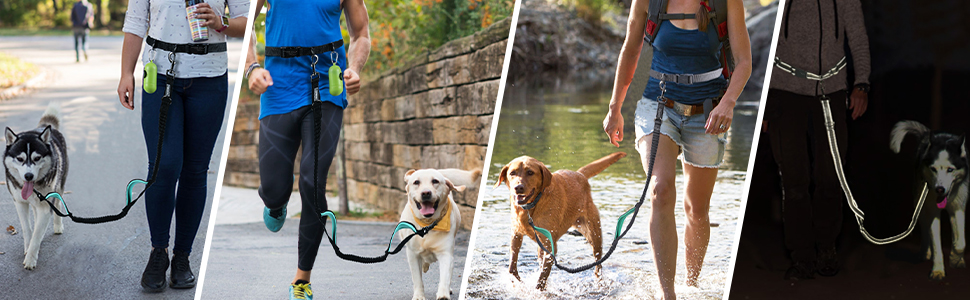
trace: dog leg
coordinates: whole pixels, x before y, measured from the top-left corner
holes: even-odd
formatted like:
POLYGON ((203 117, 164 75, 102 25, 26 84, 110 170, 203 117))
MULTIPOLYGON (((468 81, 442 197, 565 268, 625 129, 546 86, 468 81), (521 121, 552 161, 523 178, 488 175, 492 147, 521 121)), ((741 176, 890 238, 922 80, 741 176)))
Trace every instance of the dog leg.
POLYGON ((949 258, 950 267, 965 268, 966 264, 963 255, 966 246, 965 231, 965 210, 956 210, 951 213, 951 220, 953 239, 953 246, 949 258))
MULTIPOLYGON (((407 258, 411 272, 412 277, 413 289, 413 295, 412 300, 425 300, 425 293, 422 278, 422 268, 425 263, 423 261, 420 256, 409 246, 407 249, 407 258)), ((413 244, 416 241, 412 241, 413 244)))
MULTIPOLYGON (((541 250, 541 248, 537 247, 537 253, 540 255, 542 264, 542 269, 536 288, 543 291, 545 290, 547 285, 547 281, 552 269, 553 265, 553 261, 551 255, 541 250)), ((549 243, 542 243, 547 249, 551 249, 549 243)))
POLYGON ((438 290, 436 296, 436 300, 450 300, 451 291, 450 287, 453 269, 453 247, 448 247, 448 249, 437 254, 440 269, 439 272, 440 277, 438 290))
POLYGON ((35 217, 33 230, 30 244, 23 264, 25 269, 31 270, 35 268, 37 263, 40 246, 51 220, 52 212, 43 208, 34 207, 35 217))
MULTIPOLYGON (((64 229, 64 227, 62 218, 53 214, 53 211, 50 212, 53 218, 53 227, 54 233, 55 235, 59 235, 63 233, 64 229)), ((63 212, 63 208, 61 202, 57 201, 54 204, 57 208, 63 212)), ((59 192, 62 193, 64 192, 59 192)))
POLYGON ((31 218, 30 206, 28 203, 19 201, 14 201, 20 222, 21 227, 20 229, 20 233, 23 237, 24 241, 24 255, 28 254, 28 249, 30 244, 32 235, 31 224, 30 222, 31 218))
MULTIPOLYGON (((602 256, 602 233, 598 213, 586 219, 581 220, 582 223, 577 228, 587 240, 592 249, 594 258, 598 261, 602 256)), ((597 278, 601 278, 601 273, 602 265, 597 265, 595 268, 594 274, 597 278)))
POLYGON ((519 254, 523 239, 522 235, 518 233, 513 233, 513 235, 510 246, 510 253, 511 257, 510 261, 509 272, 515 279, 521 282, 521 279, 517 270, 517 262, 519 254))
POLYGON ((933 240, 931 245, 933 256, 932 254, 933 266, 930 276, 931 279, 936 280, 940 280, 944 279, 945 275, 941 242, 941 236, 940 221, 939 217, 935 217, 932 222, 931 227, 931 236, 933 240))

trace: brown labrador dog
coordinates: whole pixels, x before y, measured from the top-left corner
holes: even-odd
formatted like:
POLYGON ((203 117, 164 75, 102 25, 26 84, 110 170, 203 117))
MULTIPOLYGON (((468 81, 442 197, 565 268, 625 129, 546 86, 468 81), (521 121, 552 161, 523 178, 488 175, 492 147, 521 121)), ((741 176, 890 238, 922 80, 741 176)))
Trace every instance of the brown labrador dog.
MULTIPOLYGON (((513 210, 510 273, 521 282, 517 269, 518 253, 525 235, 534 240, 536 233, 529 224, 529 215, 533 217, 535 226, 549 230, 552 236, 552 245, 542 234, 538 234, 543 247, 550 249, 569 228, 574 227, 586 238, 592 248, 594 256, 598 260, 602 254, 602 236, 598 210, 593 202, 588 179, 601 172, 627 154, 622 152, 617 152, 585 165, 577 171, 561 170, 551 173, 542 162, 527 156, 522 156, 513 160, 502 169, 495 187, 505 182, 510 190, 510 202, 513 210), (533 203, 533 208, 526 210, 523 206, 530 207, 533 203)), ((537 251, 542 254, 542 270, 536 289, 544 290, 553 265, 552 257, 541 250, 537 251)), ((596 266, 595 275, 599 278, 601 271, 601 266, 596 266)))

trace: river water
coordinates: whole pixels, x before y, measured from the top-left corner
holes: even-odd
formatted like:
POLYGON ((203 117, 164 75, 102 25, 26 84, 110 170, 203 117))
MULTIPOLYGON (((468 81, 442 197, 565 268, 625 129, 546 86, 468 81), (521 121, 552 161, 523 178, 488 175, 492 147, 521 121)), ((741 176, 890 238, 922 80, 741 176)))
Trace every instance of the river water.
MULTIPOLYGON (((534 157, 548 165, 552 171, 563 169, 575 170, 594 160, 616 151, 624 151, 629 155, 590 180, 594 202, 598 207, 602 222, 604 253, 612 242, 617 218, 637 201, 642 192, 645 176, 632 142, 634 137, 633 116, 638 95, 629 95, 623 110, 626 127, 625 138, 619 149, 610 145, 602 129, 602 121, 608 108, 612 82, 599 82, 578 76, 561 77, 555 74, 540 74, 529 79, 511 81, 506 88, 487 181, 492 186, 503 165, 522 154, 534 157)), ((572 274, 556 269, 550 275, 546 292, 535 289, 540 269, 536 244, 527 238, 521 250, 518 269, 523 281, 518 283, 508 272, 511 214, 507 187, 483 189, 481 207, 476 216, 478 226, 469 252, 471 273, 468 279, 466 298, 474 299, 661 299, 660 289, 648 233, 649 200, 641 209, 634 226, 619 244, 611 258, 603 263, 603 277, 598 279, 589 271, 572 274)), ((730 258, 736 232, 745 175, 757 114, 757 99, 742 99, 735 110, 735 119, 728 136, 728 146, 711 202, 711 239, 698 287, 686 287, 683 237, 686 219, 683 207, 683 174, 678 165, 677 185, 679 190, 676 212, 679 249, 676 281, 678 296, 684 299, 721 299, 730 272, 730 258)), ((578 266, 594 260, 582 236, 564 235, 558 242, 560 264, 578 266)))

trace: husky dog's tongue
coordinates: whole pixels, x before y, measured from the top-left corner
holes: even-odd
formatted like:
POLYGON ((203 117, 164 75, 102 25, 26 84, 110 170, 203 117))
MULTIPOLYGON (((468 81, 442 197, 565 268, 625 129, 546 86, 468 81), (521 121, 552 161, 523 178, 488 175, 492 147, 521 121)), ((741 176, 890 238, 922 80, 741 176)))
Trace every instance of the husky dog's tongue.
POLYGON ((33 191, 33 183, 32 181, 28 181, 26 182, 25 182, 23 187, 22 190, 22 199, 27 200, 30 195, 33 191))
POLYGON ((944 201, 937 203, 937 207, 940 209, 944 209, 946 206, 948 201, 946 196, 943 200, 944 201))

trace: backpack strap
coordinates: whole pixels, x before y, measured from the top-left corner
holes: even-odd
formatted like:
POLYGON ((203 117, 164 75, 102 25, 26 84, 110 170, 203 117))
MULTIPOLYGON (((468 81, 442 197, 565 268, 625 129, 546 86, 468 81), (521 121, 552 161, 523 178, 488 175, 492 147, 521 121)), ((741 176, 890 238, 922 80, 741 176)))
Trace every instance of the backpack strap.
POLYGON ((712 10, 713 16, 711 20, 716 28, 719 42, 721 43, 720 60, 722 67, 722 73, 726 79, 730 79, 736 65, 730 45, 727 25, 728 13, 727 0, 709 0, 712 4, 712 10))
POLYGON ((660 26, 659 26, 662 21, 662 15, 670 16, 666 12, 667 0, 650 0, 648 10, 648 16, 644 34, 644 39, 647 43, 652 44, 655 38, 660 26))

